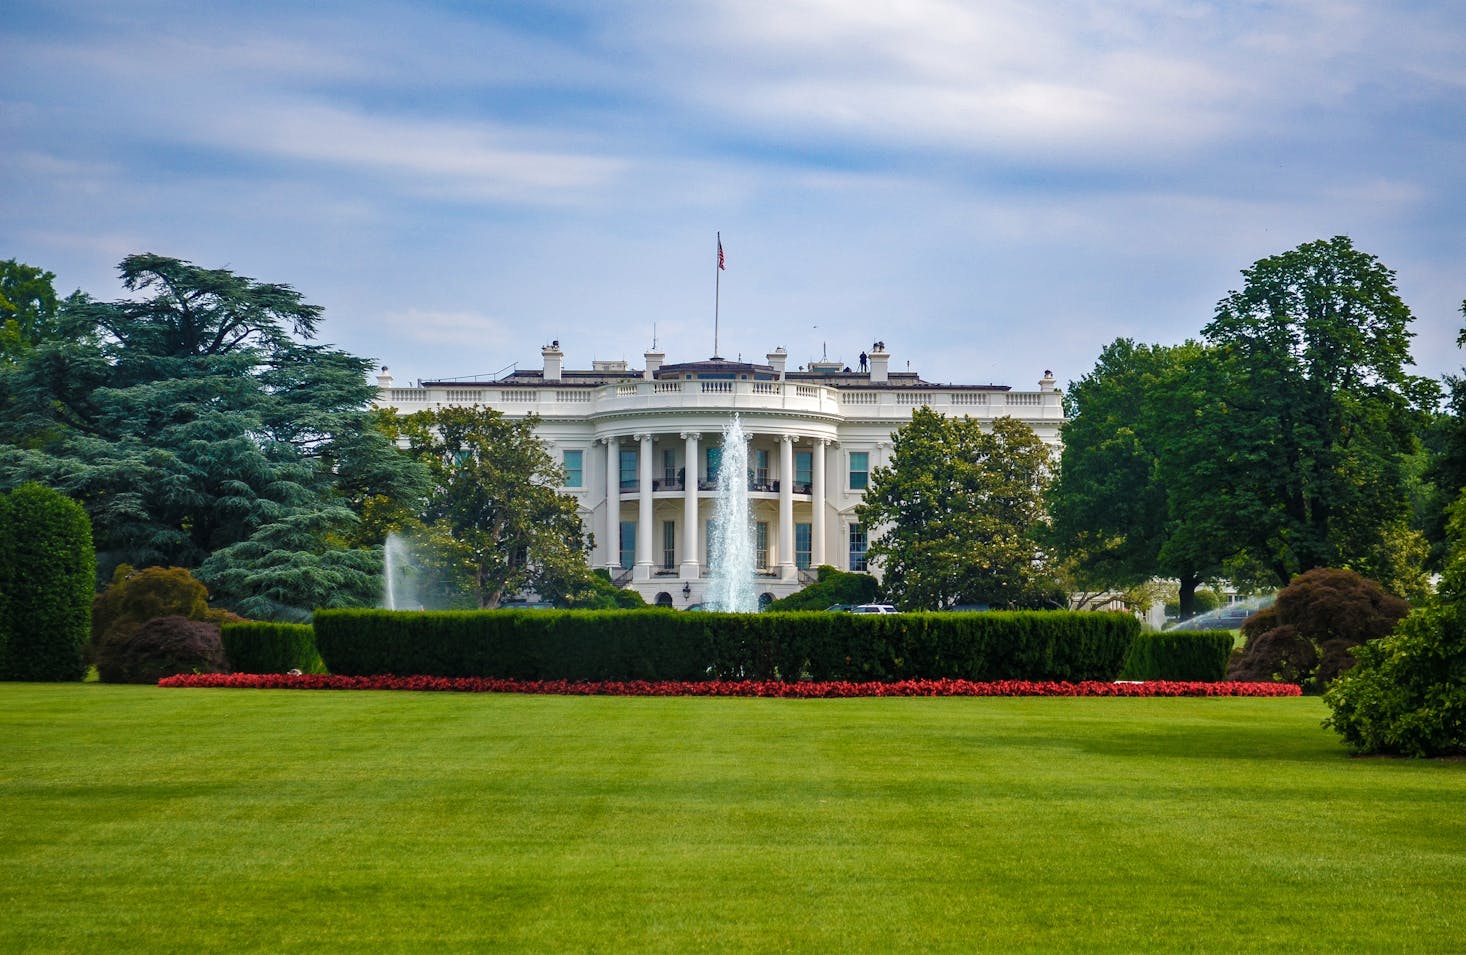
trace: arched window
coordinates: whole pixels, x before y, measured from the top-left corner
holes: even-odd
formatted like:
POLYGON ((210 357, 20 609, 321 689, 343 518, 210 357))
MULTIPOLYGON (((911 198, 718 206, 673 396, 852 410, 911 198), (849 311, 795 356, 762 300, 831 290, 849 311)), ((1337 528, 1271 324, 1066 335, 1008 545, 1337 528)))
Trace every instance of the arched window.
POLYGON ((768 592, 763 592, 758 599, 759 610, 762 611, 766 609, 771 602, 775 599, 772 593, 768 592))
POLYGON ((670 593, 666 592, 661 592, 657 594, 654 602, 656 606, 663 607, 670 607, 674 606, 673 599, 670 593))

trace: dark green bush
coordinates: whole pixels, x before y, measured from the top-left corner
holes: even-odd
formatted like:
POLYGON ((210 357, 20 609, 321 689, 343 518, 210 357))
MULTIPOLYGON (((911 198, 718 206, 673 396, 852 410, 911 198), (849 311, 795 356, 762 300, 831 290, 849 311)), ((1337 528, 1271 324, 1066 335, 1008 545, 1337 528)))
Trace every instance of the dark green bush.
POLYGON ((1177 631, 1143 632, 1136 635, 1121 671, 1121 678, 1129 680, 1163 680, 1217 682, 1225 679, 1235 639, 1230 631, 1177 631))
POLYGON ((124 638, 106 641, 98 646, 95 660, 100 680, 109 683, 155 683, 163 677, 179 674, 227 672, 227 665, 218 625, 177 615, 170 615, 150 620, 124 638))
POLYGON ((315 617, 316 646, 330 672, 350 675, 421 674, 529 679, 662 680, 739 679, 891 680, 945 677, 981 680, 1105 680, 1115 678, 1140 625, 1130 615, 1058 612, 955 614, 852 615, 679 613, 672 611, 473 611, 434 613, 363 610, 320 610, 315 617))
POLYGON ((1 679, 32 681, 79 681, 86 673, 85 653, 96 570, 90 521, 81 506, 58 492, 38 484, 25 484, 10 492, 0 536, 6 540, 0 558, 0 591, 4 591, 4 620, 0 627, 6 634, 1 679))
POLYGON ((312 625, 274 622, 236 622, 223 624, 220 629, 223 648, 231 671, 239 673, 285 673, 295 669, 305 673, 325 673, 325 668, 316 648, 312 625))
POLYGON ((872 575, 862 573, 844 572, 829 565, 822 565, 816 569, 817 578, 815 582, 790 596, 772 602, 766 610, 774 612, 799 611, 823 611, 834 605, 855 605, 876 602, 879 594, 879 583, 872 575))
POLYGON ((1325 723, 1341 735, 1346 745, 1355 752, 1429 757, 1466 755, 1466 495, 1452 506, 1447 533, 1449 553, 1437 594, 1426 606, 1411 613, 1392 634, 1356 647, 1357 665, 1343 673, 1328 689, 1323 700, 1333 711, 1325 723))

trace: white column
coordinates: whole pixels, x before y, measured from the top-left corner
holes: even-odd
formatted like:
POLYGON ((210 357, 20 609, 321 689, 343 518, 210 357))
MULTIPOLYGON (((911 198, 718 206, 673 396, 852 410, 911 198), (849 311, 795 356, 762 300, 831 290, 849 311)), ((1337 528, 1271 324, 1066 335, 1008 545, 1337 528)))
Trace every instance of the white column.
POLYGON ((698 559, 699 536, 698 531, 699 506, 698 489, 698 446, 701 433, 684 431, 681 435, 685 442, 684 483, 684 523, 683 550, 679 574, 682 579, 697 579, 700 575, 700 565, 698 559))
POLYGON ((831 442, 827 438, 815 441, 812 457, 812 485, 811 502, 812 514, 811 543, 812 547, 811 562, 814 567, 826 564, 826 528, 825 524, 826 504, 826 459, 831 442))
POLYGON ((651 580, 654 563, 653 556, 653 500, 652 496, 653 478, 653 434, 643 433, 635 436, 640 442, 638 461, 639 465, 638 512, 635 577, 639 580, 651 580))
POLYGON ((796 578, 794 554, 793 486, 794 472, 793 435, 780 436, 779 506, 778 525, 779 571, 780 579, 788 581, 796 578))
POLYGON ((605 524, 606 556, 604 566, 609 569, 613 577, 619 572, 620 522, 619 453, 619 439, 615 437, 608 437, 604 439, 607 448, 606 463, 606 507, 605 524))

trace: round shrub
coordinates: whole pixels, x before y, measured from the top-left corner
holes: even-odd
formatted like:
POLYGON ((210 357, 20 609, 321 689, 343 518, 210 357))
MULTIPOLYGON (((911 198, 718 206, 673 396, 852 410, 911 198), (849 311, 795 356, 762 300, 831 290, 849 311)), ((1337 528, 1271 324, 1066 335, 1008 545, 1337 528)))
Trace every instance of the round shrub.
POLYGON ((90 628, 91 599, 95 589, 96 568, 90 521, 80 505, 54 490, 32 482, 10 491, 1 537, 5 538, 0 567, 0 591, 5 591, 3 629, 8 634, 0 661, 0 678, 27 681, 79 681, 86 673, 85 647, 90 628))
POLYGON ((1246 638, 1243 654, 1228 675, 1232 680, 1272 680, 1297 683, 1307 692, 1320 692, 1355 662, 1351 649, 1390 633, 1409 611, 1409 604, 1384 590, 1379 584, 1347 569, 1318 568, 1296 576, 1279 594, 1274 605, 1248 618, 1241 626, 1246 638))
POLYGON ((228 672, 218 625, 170 614, 147 621, 127 637, 104 642, 97 647, 96 664, 100 680, 110 683, 155 683, 163 677, 181 674, 228 672))

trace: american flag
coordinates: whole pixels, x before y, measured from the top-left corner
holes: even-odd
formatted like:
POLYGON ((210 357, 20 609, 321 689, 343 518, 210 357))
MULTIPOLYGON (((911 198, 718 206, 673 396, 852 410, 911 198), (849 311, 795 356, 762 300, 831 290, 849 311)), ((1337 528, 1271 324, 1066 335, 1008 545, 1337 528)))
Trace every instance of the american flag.
POLYGON ((717 247, 717 265, 720 270, 726 270, 725 257, 723 248, 719 236, 717 247))

